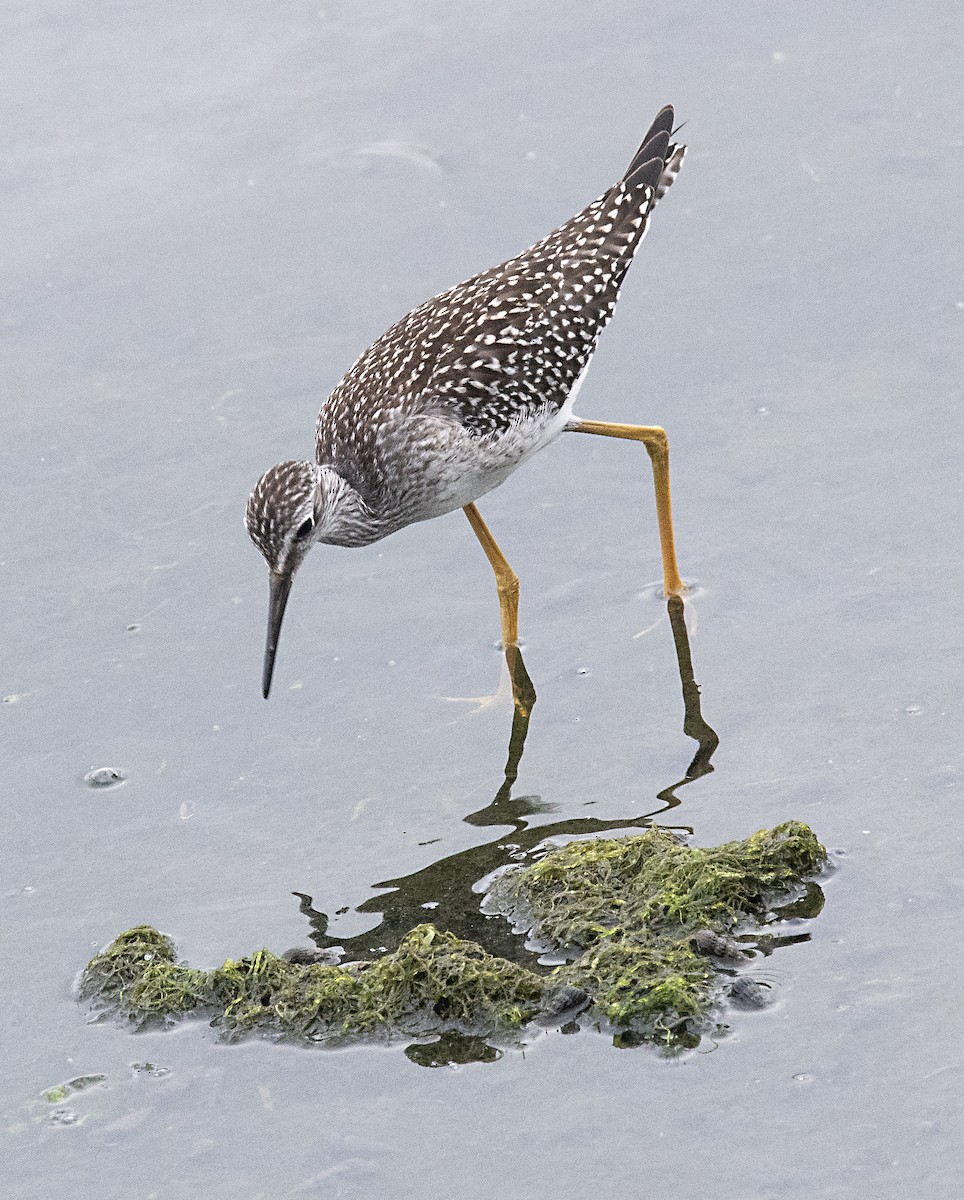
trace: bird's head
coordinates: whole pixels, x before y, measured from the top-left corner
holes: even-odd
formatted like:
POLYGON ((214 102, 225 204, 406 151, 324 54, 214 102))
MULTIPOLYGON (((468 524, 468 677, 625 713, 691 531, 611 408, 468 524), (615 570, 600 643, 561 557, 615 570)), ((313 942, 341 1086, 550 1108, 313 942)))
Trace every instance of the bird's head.
POLYGON ((245 525, 252 540, 264 557, 272 574, 293 576, 311 545, 324 501, 320 480, 320 469, 316 464, 305 461, 286 461, 270 468, 260 479, 248 499, 245 516, 245 525))
POLYGON ((326 502, 321 469, 316 464, 304 461, 285 461, 271 468, 263 475, 248 499, 245 516, 245 525, 252 540, 264 557, 269 567, 269 605, 267 639, 263 666, 262 689, 264 697, 268 697, 283 616, 294 575, 316 539, 324 514, 326 502))

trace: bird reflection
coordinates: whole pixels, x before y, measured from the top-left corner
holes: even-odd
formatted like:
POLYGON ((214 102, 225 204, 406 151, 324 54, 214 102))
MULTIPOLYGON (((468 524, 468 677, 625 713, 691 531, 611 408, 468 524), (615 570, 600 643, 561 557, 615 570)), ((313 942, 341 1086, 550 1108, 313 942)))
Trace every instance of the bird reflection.
MULTIPOLYGON (((531 795, 513 796, 536 694, 518 646, 507 647, 506 656, 515 703, 503 781, 491 803, 463 819, 475 827, 499 826, 503 830, 497 838, 446 857, 408 876, 382 882, 374 886, 390 891, 369 898, 354 911, 363 914, 381 914, 381 921, 367 932, 347 939, 328 935, 328 917, 313 908, 310 896, 299 892, 300 910, 309 920, 312 940, 319 949, 340 945, 349 958, 370 956, 373 951, 392 950, 413 927, 427 920, 465 939, 481 941, 489 952, 533 967, 533 956, 505 921, 482 914, 477 884, 497 869, 525 857, 545 839, 648 828, 655 818, 679 806, 678 789, 712 771, 711 759, 720 739, 702 716, 700 691, 695 679, 682 599, 670 596, 667 607, 677 658, 684 705, 683 732, 699 746, 682 777, 657 793, 658 807, 637 817, 610 820, 583 817, 533 825, 531 817, 552 812, 555 806, 531 795)), ((690 827, 662 825, 692 834, 690 827)))

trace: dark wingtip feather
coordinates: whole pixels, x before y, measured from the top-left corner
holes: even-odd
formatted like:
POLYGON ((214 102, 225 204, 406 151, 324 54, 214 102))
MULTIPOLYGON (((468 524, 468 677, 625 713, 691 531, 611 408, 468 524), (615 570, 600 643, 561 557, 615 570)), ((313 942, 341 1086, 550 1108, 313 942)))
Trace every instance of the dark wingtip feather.
POLYGON ((672 137, 672 133, 674 120, 674 109, 672 105, 666 105, 659 112, 653 122, 643 141, 644 143, 658 133, 664 131, 672 137))
POLYGON ((647 169, 654 160, 658 160, 661 169, 666 160, 669 142, 669 134, 667 130, 662 130, 647 140, 638 152, 623 178, 627 185, 631 187, 637 186, 641 172, 647 169))
POLYGON ((650 141, 659 135, 665 133, 667 137, 667 142, 672 133, 674 118, 674 108, 670 105, 666 105, 657 115, 643 139, 641 144, 625 172, 624 178, 628 178, 637 168, 644 164, 655 155, 647 152, 650 141))
POLYGON ((624 181, 627 187, 635 192, 648 188, 652 189, 654 195, 664 172, 664 159, 657 157, 643 163, 636 167, 631 174, 626 176, 624 181))

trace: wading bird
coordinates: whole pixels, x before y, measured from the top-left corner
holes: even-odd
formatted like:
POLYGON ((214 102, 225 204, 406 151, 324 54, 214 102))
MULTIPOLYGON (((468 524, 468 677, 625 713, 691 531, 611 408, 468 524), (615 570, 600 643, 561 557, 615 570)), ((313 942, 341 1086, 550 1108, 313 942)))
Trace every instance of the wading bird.
POLYGON ((316 542, 352 547, 365 546, 409 525, 462 507, 496 574, 504 647, 515 647, 518 636, 518 580, 478 512, 474 501, 499 485, 526 460, 566 431, 637 440, 645 445, 652 463, 666 595, 682 596, 686 591, 677 566, 672 528, 667 439, 663 428, 580 420, 572 410, 600 334, 612 316, 624 276, 645 233, 652 210, 679 173, 686 147, 672 143, 674 111, 669 105, 660 111, 621 179, 594 202, 523 253, 428 300, 402 318, 362 354, 320 408, 316 433, 316 461, 284 461, 265 472, 247 501, 246 530, 268 563, 270 592, 262 691, 268 697, 284 612, 295 572, 316 542))

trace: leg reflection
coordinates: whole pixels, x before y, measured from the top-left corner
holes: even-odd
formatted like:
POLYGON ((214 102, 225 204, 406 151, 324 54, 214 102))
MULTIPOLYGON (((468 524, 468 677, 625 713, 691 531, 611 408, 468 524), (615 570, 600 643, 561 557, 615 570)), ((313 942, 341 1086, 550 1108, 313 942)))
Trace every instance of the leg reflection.
POLYGON ((683 733, 698 743, 698 748, 682 779, 659 792, 656 797, 663 801, 668 809, 682 803, 675 794, 677 789, 713 771, 711 759, 719 743, 719 738, 715 731, 702 717, 700 688, 695 679, 688 634, 686 627, 684 602, 678 596, 670 596, 667 601, 667 609, 675 645, 684 705, 683 733))
MULTIPOLYGON (((311 926, 311 940, 320 948, 342 945, 348 956, 365 958, 383 946, 392 950, 416 924, 428 921, 470 940, 481 941, 490 952, 531 965, 532 957, 505 922, 482 914, 476 884, 498 868, 523 859, 546 838, 608 833, 650 827, 654 818, 682 803, 675 794, 680 787, 712 771, 710 760, 720 739, 701 715, 699 687, 695 681, 682 600, 673 596, 667 601, 684 700, 684 733, 698 742, 698 749, 682 779, 657 794, 661 807, 641 815, 608 820, 582 817, 533 825, 531 817, 552 812, 555 806, 535 796, 513 796, 536 694, 518 646, 507 646, 505 651, 515 700, 503 780, 491 803, 463 820, 476 827, 499 826, 499 837, 442 859, 406 877, 383 881, 373 886, 390 891, 372 897, 357 908, 357 913, 379 915, 382 919, 368 932, 349 938, 333 937, 327 930, 327 917, 313 908, 309 896, 296 892, 311 926)), ((663 826, 692 832, 688 827, 663 826)))
MULTIPOLYGON (((489 809, 499 808, 501 817, 507 816, 504 808, 511 800, 511 790, 518 778, 519 766, 524 749, 532 710, 536 700, 536 693, 525 666, 519 646, 510 646, 505 649, 506 661, 512 686, 514 707, 504 779, 489 809)), ((503 823, 499 821, 489 822, 474 822, 471 815, 464 819, 469 823, 503 823)), ((526 812, 537 811, 529 807, 526 812)))

